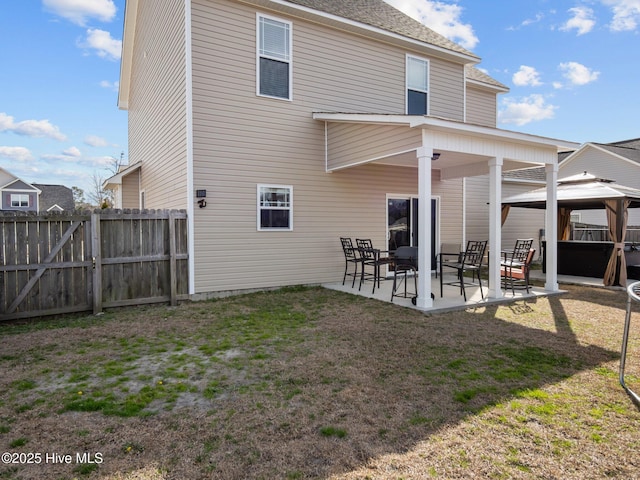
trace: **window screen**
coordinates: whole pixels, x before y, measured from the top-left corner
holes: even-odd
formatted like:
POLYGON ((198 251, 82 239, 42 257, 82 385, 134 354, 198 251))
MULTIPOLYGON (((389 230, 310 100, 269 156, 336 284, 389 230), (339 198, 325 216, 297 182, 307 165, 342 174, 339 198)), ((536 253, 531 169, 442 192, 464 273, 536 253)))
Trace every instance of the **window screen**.
POLYGON ((291 99, 290 84, 291 41, 290 32, 291 28, 289 23, 259 16, 258 31, 259 77, 258 90, 260 95, 287 99, 291 99))

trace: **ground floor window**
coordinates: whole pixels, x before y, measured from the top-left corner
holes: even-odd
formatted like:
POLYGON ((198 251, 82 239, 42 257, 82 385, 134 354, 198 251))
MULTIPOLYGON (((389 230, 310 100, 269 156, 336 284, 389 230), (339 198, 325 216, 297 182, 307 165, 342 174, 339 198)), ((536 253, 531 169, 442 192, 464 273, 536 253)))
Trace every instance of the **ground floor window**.
POLYGON ((258 185, 257 189, 258 205, 257 225, 259 230, 292 230, 292 210, 293 202, 292 193, 293 187, 280 185, 258 185))

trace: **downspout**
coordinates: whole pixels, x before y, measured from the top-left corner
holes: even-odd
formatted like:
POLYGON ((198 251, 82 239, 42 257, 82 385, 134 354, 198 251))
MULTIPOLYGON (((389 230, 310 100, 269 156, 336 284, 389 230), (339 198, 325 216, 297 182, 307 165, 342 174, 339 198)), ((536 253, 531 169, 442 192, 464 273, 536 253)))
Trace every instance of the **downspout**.
POLYGON ((194 237, 195 231, 194 223, 195 205, 194 175, 193 154, 193 117, 192 52, 191 9, 191 0, 185 0, 185 8, 184 12, 185 18, 185 71, 186 135, 187 190, 187 203, 188 257, 188 289, 189 295, 195 295, 195 241, 194 237))

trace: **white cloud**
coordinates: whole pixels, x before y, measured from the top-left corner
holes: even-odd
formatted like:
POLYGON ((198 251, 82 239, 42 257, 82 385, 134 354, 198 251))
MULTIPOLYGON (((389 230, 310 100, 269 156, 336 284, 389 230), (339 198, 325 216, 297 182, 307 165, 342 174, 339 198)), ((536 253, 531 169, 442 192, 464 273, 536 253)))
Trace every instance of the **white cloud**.
POLYGON ((116 93, 119 89, 119 83, 118 81, 112 82, 106 81, 108 80, 102 80, 99 85, 103 88, 109 89, 115 91, 116 93))
POLYGON ((116 6, 112 0, 43 0, 43 5, 47 10, 72 22, 81 26, 85 26, 88 19, 96 19, 105 22, 112 21, 116 14, 116 6))
POLYGON ((613 14, 613 18, 609 26, 612 31, 631 31, 636 30, 640 21, 640 0, 602 0, 602 3, 612 7, 613 14))
POLYGON ((542 95, 534 94, 527 97, 522 98, 518 100, 509 98, 505 98, 502 103, 503 107, 499 112, 499 123, 506 124, 514 124, 520 126, 527 124, 533 121, 539 121, 553 118, 557 107, 547 103, 545 98, 542 95))
POLYGON ((538 86, 542 85, 539 72, 533 67, 521 65, 519 70, 513 75, 512 79, 513 83, 517 86, 538 86))
POLYGON ((579 63, 575 62, 568 62, 564 63, 561 63, 558 68, 563 72, 563 77, 567 79, 571 85, 584 85, 596 81, 600 74, 598 71, 594 71, 579 63))
POLYGON ((537 23, 544 19, 545 15, 542 13, 537 13, 534 18, 526 19, 520 23, 521 24, 516 27, 511 26, 506 29, 508 30, 514 31, 520 29, 520 27, 525 27, 532 24, 537 23))
POLYGON ((568 12, 573 15, 570 19, 561 26, 559 30, 567 31, 576 30, 578 35, 582 35, 590 32, 593 28, 595 26, 594 13, 592 9, 584 6, 580 6, 569 9, 568 12))
POLYGON ((73 146, 63 151, 63 155, 74 157, 79 157, 82 155, 80 150, 77 147, 73 146))
POLYGON ((27 148, 23 147, 18 147, 0 146, 0 157, 5 158, 11 160, 23 162, 32 160, 33 158, 32 154, 27 148))
POLYGON ((59 128, 53 125, 47 120, 26 120, 16 123, 13 117, 6 114, 7 113, 0 112, 0 131, 10 131, 19 135, 38 138, 46 137, 62 141, 66 140, 66 136, 60 132, 59 128))
POLYGON ((440 34, 468 49, 473 49, 479 41, 470 24, 464 24, 461 20, 462 8, 458 5, 429 0, 385 0, 386 2, 440 34))
POLYGON ((87 145, 94 147, 105 147, 109 145, 107 141, 103 138, 98 136, 93 135, 89 135, 85 137, 84 142, 87 145))
POLYGON ((122 41, 112 38, 109 32, 98 29, 88 29, 87 34, 86 41, 79 46, 95 50, 98 56, 112 60, 119 60, 121 56, 122 41))

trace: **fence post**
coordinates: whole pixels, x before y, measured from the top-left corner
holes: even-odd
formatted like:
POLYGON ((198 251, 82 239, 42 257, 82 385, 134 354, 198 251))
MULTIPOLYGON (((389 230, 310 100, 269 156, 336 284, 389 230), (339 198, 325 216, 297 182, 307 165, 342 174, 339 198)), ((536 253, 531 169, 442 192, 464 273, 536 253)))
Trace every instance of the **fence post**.
POLYGON ((176 239, 176 218, 175 213, 172 209, 169 214, 169 219, 170 255, 170 303, 173 307, 177 305, 177 261, 176 254, 177 256, 176 239))
POLYGON ((92 279, 93 283, 93 313, 96 314, 102 312, 102 261, 100 240, 101 236, 100 215, 96 213, 92 213, 91 218, 91 237, 92 251, 93 273, 92 279))

